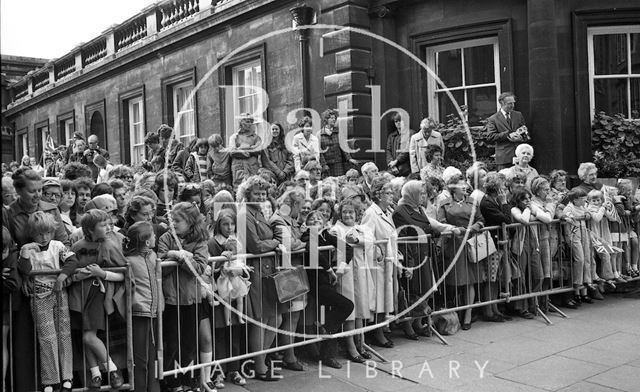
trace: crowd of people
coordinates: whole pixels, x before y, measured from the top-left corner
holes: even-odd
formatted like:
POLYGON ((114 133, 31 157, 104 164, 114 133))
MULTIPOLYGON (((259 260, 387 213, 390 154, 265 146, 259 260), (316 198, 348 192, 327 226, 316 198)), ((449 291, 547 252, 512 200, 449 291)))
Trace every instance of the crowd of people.
MULTIPOLYGON (((340 148, 335 110, 325 111, 318 135, 313 134, 310 117, 301 119, 291 147, 285 142, 285 129, 277 123, 270 126, 270 143, 265 147, 251 117, 244 116, 226 146, 221 135, 194 139, 186 146, 174 140, 173 129, 165 124, 145 138, 149 158, 135 167, 112 163, 94 134, 86 140, 78 131, 68 145, 44 157, 44 167, 26 156, 19 164, 3 165, 3 338, 5 379, 10 360, 14 363, 14 390, 33 390, 36 361, 42 391, 69 391, 87 376, 86 387, 122 387, 124 380, 113 340, 104 335, 108 325, 113 329, 131 311, 133 341, 135 390, 160 391, 155 371, 157 318, 163 317, 164 371, 248 352, 258 353, 274 345, 277 330, 333 334, 381 322, 412 302, 419 301, 451 263, 456 263, 444 282, 466 304, 551 288, 555 266, 563 254, 572 272, 565 274, 575 293, 558 299, 560 305, 572 308, 604 298, 602 294, 638 275, 638 240, 636 232, 640 218, 640 203, 632 193, 632 183, 622 180, 613 188, 598 183, 596 165, 582 162, 577 173, 582 183, 568 190, 568 173, 560 169, 541 175, 530 165, 534 151, 530 145, 518 142, 514 164, 496 172, 477 162, 465 171, 444 166, 445 147, 432 119, 424 119, 414 134, 397 114, 387 141, 385 167, 358 161, 340 148), (310 291, 286 303, 279 302, 266 278, 280 268, 283 254, 291 254, 291 264, 308 266, 313 246, 333 245, 335 252, 320 252, 318 266, 307 270, 310 291), (510 239, 509 254, 499 251, 480 260, 458 249, 466 231, 470 239, 487 227, 521 223, 503 238, 502 231, 490 231, 495 244, 510 239), (325 306, 324 322, 303 316, 304 309, 325 306), (130 310, 126 307, 124 289, 128 275, 134 291, 130 310), (431 242, 402 243, 401 238, 428 235, 431 242), (158 260, 177 262, 157 276, 158 260), (263 254, 277 255, 241 260, 236 254, 263 254), (12 358, 8 359, 9 335, 13 338, 12 358)), ((191 371, 164 379, 168 391, 211 390, 224 387, 224 379, 243 386, 247 372, 238 361, 226 363, 222 372, 205 366, 196 379, 191 371)), ((317 354, 323 365, 339 368, 339 344, 350 361, 363 363, 372 357, 358 335, 324 341, 317 354)), ((279 359, 285 369, 304 370, 293 348, 280 353, 254 357, 252 375, 263 381, 277 381, 272 359, 279 359)), ((514 316, 533 319, 539 302, 534 299, 511 302, 507 310, 494 304, 481 307, 482 318, 491 322, 506 322, 514 316)), ((415 341, 429 333, 421 316, 397 324, 405 338, 415 341)), ((370 345, 394 347, 384 326, 367 333, 370 345)), ((472 309, 461 312, 462 330, 471 329, 472 309)), ((446 307, 440 287, 428 303, 446 307)), ((277 344, 292 343, 293 337, 282 333, 277 344)), ((551 311, 544 296, 539 298, 542 311, 551 311)))

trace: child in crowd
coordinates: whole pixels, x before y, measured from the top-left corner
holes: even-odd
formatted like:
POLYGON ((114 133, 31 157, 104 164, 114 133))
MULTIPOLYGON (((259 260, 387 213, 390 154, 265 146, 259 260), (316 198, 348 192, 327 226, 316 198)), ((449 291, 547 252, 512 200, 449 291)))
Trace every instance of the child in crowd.
POLYGON ((68 299, 66 291, 63 287, 66 278, 74 272, 74 268, 77 263, 76 256, 61 241, 53 240, 57 224, 54 217, 41 211, 36 211, 29 217, 27 227, 33 242, 23 245, 20 252, 19 269, 25 275, 33 271, 45 272, 50 271, 50 275, 35 275, 30 282, 32 290, 32 312, 40 349, 40 366, 41 380, 44 392, 53 392, 55 386, 59 385, 60 391, 70 392, 72 387, 73 365, 68 299), (56 277, 53 271, 62 269, 61 273, 56 277))
POLYGON ((618 181, 618 194, 617 203, 618 212, 622 220, 621 229, 627 232, 628 239, 628 243, 625 254, 626 256, 626 274, 632 278, 640 276, 640 272, 638 268, 638 263, 640 256, 638 236, 634 229, 640 221, 640 201, 632 194, 633 186, 631 181, 627 179, 622 179, 618 181))
POLYGON ((591 215, 587 210, 586 205, 587 195, 582 189, 574 189, 568 193, 567 198, 568 203, 563 212, 566 220, 568 224, 566 228, 568 240, 573 258, 572 268, 573 274, 573 286, 575 290, 574 302, 577 304, 586 303, 593 303, 591 297, 587 295, 587 287, 591 290, 595 290, 592 284, 591 268, 592 262, 590 238, 586 225, 586 221, 591 219, 591 215))
POLYGON ((93 162, 99 170, 98 176, 96 182, 97 184, 104 183, 108 182, 110 175, 111 170, 113 169, 113 165, 103 156, 99 154, 95 154, 93 158, 93 162))
MULTIPOLYGON (((235 213, 230 209, 221 209, 213 229, 213 235, 207 243, 211 257, 222 256, 226 257, 226 261, 218 261, 215 265, 215 273, 217 277, 217 285, 220 296, 223 300, 214 310, 215 316, 216 356, 220 358, 226 358, 232 355, 237 357, 242 351, 242 342, 245 320, 239 315, 244 314, 244 298, 248 292, 250 282, 248 280, 248 267, 241 261, 234 258, 237 252, 238 245, 235 233, 235 224, 236 220, 235 213), (237 312, 232 312, 231 305, 235 308, 237 312)), ((239 361, 233 361, 226 364, 226 370, 232 383, 239 385, 245 385, 246 381, 239 371, 240 367, 239 361)))
POLYGON ((201 138, 196 142, 195 151, 192 151, 186 163, 184 173, 186 181, 199 183, 207 179, 207 163, 209 146, 206 139, 201 138))
MULTIPOLYGON (((203 217, 194 203, 180 202, 173 207, 170 214, 174 230, 163 234, 158 241, 158 257, 164 260, 178 261, 178 267, 165 272, 163 279, 163 291, 165 298, 165 309, 163 316, 165 351, 164 363, 166 370, 173 370, 177 363, 184 367, 189 366, 196 362, 195 358, 200 321, 208 319, 205 307, 201 306, 201 288, 198 280, 205 270, 209 255, 207 247, 208 237, 203 217)), ((184 387, 191 389, 198 386, 190 371, 166 379, 167 386, 172 391, 179 391, 184 387)), ((207 348, 200 340, 200 350, 210 349, 208 353, 204 351, 200 354, 202 362, 212 362, 211 342, 207 348)), ((206 378, 208 378, 207 369, 203 369, 206 378)))
POLYGON ((3 385, 6 385, 6 376, 9 360, 9 343, 8 338, 10 334, 11 324, 11 316, 10 312, 12 308, 11 303, 12 297, 11 293, 16 293, 20 287, 20 278, 17 272, 16 264, 17 266, 16 253, 13 251, 15 244, 8 229, 3 226, 2 231, 2 280, 3 294, 2 323, 3 371, 2 375, 3 379, 3 385))
POLYGON ((153 371, 156 355, 155 340, 153 336, 153 331, 156 326, 158 311, 162 310, 163 304, 163 296, 158 292, 156 268, 157 256, 153 250, 156 240, 153 227, 150 222, 140 221, 130 226, 128 230, 128 241, 125 248, 126 259, 131 268, 135 291, 133 295, 134 300, 132 304, 132 320, 135 388, 140 391, 159 392, 161 387, 153 371))
POLYGON ((606 201, 602 191, 594 189, 587 194, 588 202, 588 210, 591 215, 591 220, 589 224, 592 236, 592 242, 594 246, 594 250, 600 260, 600 276, 610 288, 615 288, 614 281, 619 274, 615 266, 616 249, 612 245, 612 240, 608 222, 616 219, 615 208, 611 201, 606 201))
POLYGON ((218 134, 215 134, 209 137, 209 151, 207 155, 207 169, 208 177, 217 185, 221 183, 230 186, 232 181, 231 172, 231 160, 230 153, 224 148, 222 136, 218 134))
POLYGON ((72 329, 82 331, 82 338, 86 355, 86 362, 89 367, 91 378, 88 387, 94 389, 102 387, 102 380, 99 365, 102 364, 109 377, 109 383, 112 388, 120 388, 123 384, 123 379, 116 365, 108 354, 105 344, 97 335, 99 331, 106 331, 107 316, 112 314, 117 310, 121 317, 126 317, 124 287, 121 283, 124 279, 124 274, 120 272, 104 271, 102 267, 124 267, 127 263, 121 249, 121 245, 113 242, 109 237, 109 226, 111 222, 111 218, 107 212, 95 208, 86 212, 80 221, 84 238, 73 244, 71 250, 77 255, 77 262, 71 269, 71 262, 69 270, 77 270, 72 277, 73 284, 69 288, 69 307, 71 311, 71 323, 72 329))

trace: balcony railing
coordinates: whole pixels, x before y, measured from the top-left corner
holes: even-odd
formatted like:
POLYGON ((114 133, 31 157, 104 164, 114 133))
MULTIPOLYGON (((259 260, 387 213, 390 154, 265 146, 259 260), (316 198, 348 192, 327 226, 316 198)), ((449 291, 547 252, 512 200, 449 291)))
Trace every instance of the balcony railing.
POLYGON ((219 11, 247 0, 165 0, 148 6, 136 15, 121 24, 113 26, 99 36, 85 44, 80 44, 70 52, 46 65, 42 68, 30 73, 9 87, 13 90, 13 102, 9 103, 8 108, 16 105, 19 100, 28 99, 42 92, 38 91, 47 86, 59 85, 59 81, 74 77, 87 66, 93 66, 101 62, 111 60, 130 47, 147 42, 147 39, 182 24, 187 24, 199 15, 208 14, 219 11))

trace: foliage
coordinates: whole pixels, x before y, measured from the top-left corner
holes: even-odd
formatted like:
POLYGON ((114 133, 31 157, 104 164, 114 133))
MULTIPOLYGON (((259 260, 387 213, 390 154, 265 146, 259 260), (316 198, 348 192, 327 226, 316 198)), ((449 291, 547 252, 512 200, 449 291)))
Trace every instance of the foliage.
POLYGON ((602 112, 598 112, 594 117, 592 125, 592 149, 594 158, 594 162, 598 168, 598 176, 602 178, 616 178, 640 176, 640 122, 636 120, 628 120, 621 114, 610 116, 602 112))
MULTIPOLYGON (((453 166, 464 170, 473 164, 473 160, 468 140, 468 135, 463 123, 459 116, 455 115, 448 115, 446 123, 439 123, 436 130, 442 134, 445 147, 445 166, 453 166)), ((476 160, 486 162, 490 170, 495 166, 493 157, 494 151, 493 144, 487 141, 486 122, 484 120, 482 126, 469 127, 476 155, 476 160)))

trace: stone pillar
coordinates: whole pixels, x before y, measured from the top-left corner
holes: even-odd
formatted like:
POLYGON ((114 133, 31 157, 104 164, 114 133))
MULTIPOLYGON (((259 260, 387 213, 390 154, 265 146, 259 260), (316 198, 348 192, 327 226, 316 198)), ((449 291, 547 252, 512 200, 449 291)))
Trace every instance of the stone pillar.
POLYGON ((82 45, 85 43, 82 43, 78 45, 71 51, 74 53, 75 61, 75 72, 77 72, 83 69, 82 52, 82 45))
POLYGON ((115 29, 118 25, 113 25, 106 30, 101 34, 106 37, 106 57, 113 56, 114 56, 116 52, 115 43, 115 29))
POLYGON ((52 85, 55 83, 55 75, 54 62, 52 61, 47 62, 44 67, 48 69, 49 77, 49 84, 52 85))
POLYGON ((371 37, 352 31, 347 27, 354 27, 370 30, 369 2, 365 0, 352 1, 344 0, 335 0, 327 13, 323 13, 321 23, 325 22, 346 27, 341 30, 327 32, 322 35, 324 56, 335 56, 335 73, 324 76, 324 97, 329 107, 337 108, 345 104, 349 111, 346 117, 342 117, 338 120, 347 125, 349 144, 360 151, 351 155, 360 160, 374 160, 378 154, 382 158, 384 153, 374 153, 370 151, 372 143, 371 88, 365 87, 371 84, 371 64, 372 42, 371 37))
POLYGON ((141 12, 146 15, 147 35, 148 37, 157 34, 158 30, 157 9, 157 3, 148 6, 144 8, 141 12))
POLYGON ((531 132, 536 157, 535 162, 536 169, 541 173, 548 173, 551 169, 565 167, 563 160, 563 152, 562 115, 559 86, 558 67, 559 69, 556 22, 555 0, 527 0, 528 42, 529 84, 530 110, 529 118, 525 119, 531 132))

